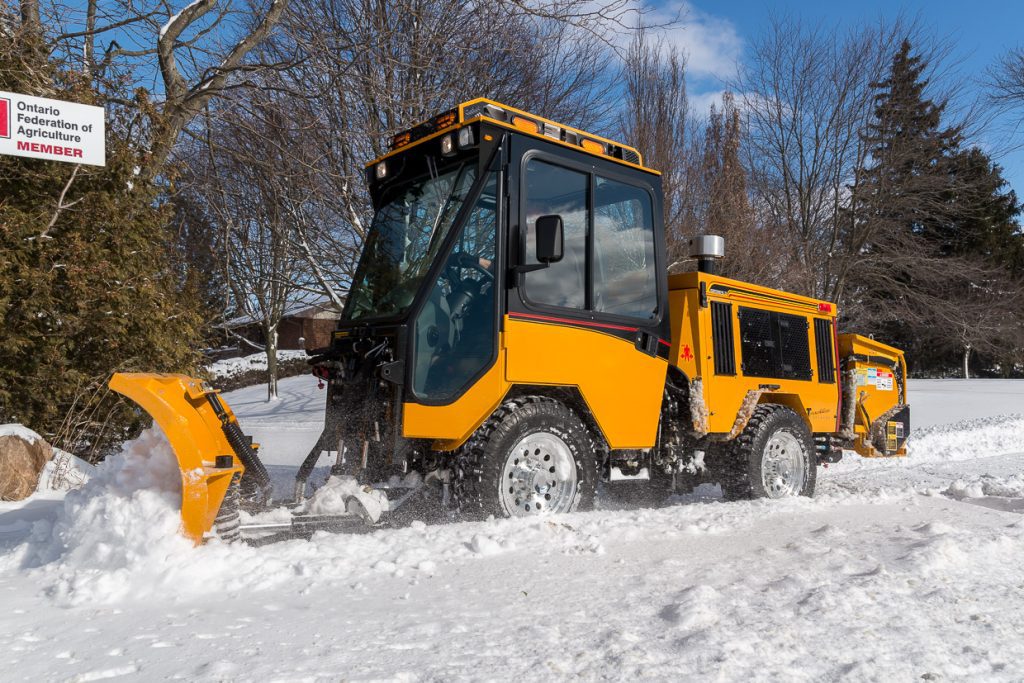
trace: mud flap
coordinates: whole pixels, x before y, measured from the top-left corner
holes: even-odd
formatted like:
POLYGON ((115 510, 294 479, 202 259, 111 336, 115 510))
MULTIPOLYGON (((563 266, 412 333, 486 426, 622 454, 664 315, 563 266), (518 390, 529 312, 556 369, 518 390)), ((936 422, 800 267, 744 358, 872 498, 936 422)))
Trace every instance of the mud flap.
MULTIPOLYGON (((211 529, 233 476, 244 473, 245 469, 224 434, 222 418, 217 415, 208 397, 216 392, 201 380, 184 375, 149 373, 115 373, 109 384, 112 390, 132 400, 150 415, 166 436, 176 457, 181 474, 182 492, 181 511, 182 533, 198 545, 211 529)), ((227 420, 238 424, 229 407, 221 402, 227 420)))

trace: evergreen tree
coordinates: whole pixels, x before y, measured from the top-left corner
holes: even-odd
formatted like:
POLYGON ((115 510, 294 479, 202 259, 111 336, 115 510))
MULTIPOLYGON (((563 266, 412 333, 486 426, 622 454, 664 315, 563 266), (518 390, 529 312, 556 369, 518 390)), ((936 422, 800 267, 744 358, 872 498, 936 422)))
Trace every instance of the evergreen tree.
POLYGON ((861 138, 867 149, 870 166, 862 171, 859 182, 861 237, 869 237, 868 242, 881 242, 871 238, 877 236, 889 238, 906 235, 929 235, 946 219, 946 200, 954 158, 962 139, 959 127, 941 128, 945 103, 937 104, 924 96, 928 82, 922 78, 927 65, 919 56, 911 56, 911 44, 905 40, 894 57, 890 72, 886 80, 871 84, 876 90, 874 115, 861 138))
POLYGON ((1020 285, 1012 278, 1020 247, 1019 232, 1014 219, 1018 212, 1015 195, 1002 193, 1004 184, 997 168, 977 149, 962 150, 962 129, 958 126, 943 127, 944 104, 927 99, 926 64, 905 40, 896 54, 886 80, 876 83, 875 112, 863 135, 868 160, 853 188, 852 217, 848 248, 852 262, 847 302, 859 326, 906 349, 918 371, 954 366, 946 360, 958 353, 966 376, 972 352, 981 351, 993 357, 1018 344, 1020 285))
POLYGON ((1016 277, 1024 275, 1024 236, 1018 219, 1022 209, 1014 192, 1003 177, 1001 167, 980 149, 973 147, 959 153, 954 160, 954 177, 948 199, 950 218, 949 230, 940 246, 945 254, 964 256, 977 256, 1002 267, 1011 275, 1016 277))
MULTIPOLYGON (((23 422, 61 447, 94 459, 141 425, 142 415, 129 409, 105 388, 112 373, 121 370, 187 371, 194 365, 199 319, 170 257, 169 213, 152 186, 138 182, 137 173, 143 154, 130 143, 124 123, 116 118, 107 122, 107 166, 100 168, 6 156, 0 158, 0 422, 23 422)), ((87 80, 25 47, 28 41, 13 40, 0 47, 0 89, 90 104, 103 103, 87 80)))

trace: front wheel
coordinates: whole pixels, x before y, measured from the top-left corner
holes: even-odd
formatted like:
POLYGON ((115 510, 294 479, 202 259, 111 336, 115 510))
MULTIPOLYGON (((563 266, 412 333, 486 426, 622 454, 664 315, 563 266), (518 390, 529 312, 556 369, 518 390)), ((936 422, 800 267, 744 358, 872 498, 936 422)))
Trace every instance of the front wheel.
POLYGON ((817 471, 813 438, 804 420, 786 406, 773 404, 765 404, 758 407, 744 429, 724 455, 729 459, 725 464, 726 474, 721 483, 726 499, 763 498, 781 498, 799 496, 813 496, 817 471))
POLYGON ((506 401, 463 448, 469 462, 460 493, 460 507, 462 512, 471 516, 522 517, 570 512, 580 509, 590 509, 593 504, 596 476, 596 459, 594 442, 586 427, 575 413, 560 402, 546 397, 530 396, 506 401))

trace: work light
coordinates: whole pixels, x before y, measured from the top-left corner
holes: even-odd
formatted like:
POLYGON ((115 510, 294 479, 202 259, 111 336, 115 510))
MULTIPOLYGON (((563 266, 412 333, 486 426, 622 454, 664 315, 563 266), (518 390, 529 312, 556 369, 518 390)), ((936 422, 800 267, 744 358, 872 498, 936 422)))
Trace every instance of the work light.
POLYGON ((441 138, 441 152, 443 156, 451 156, 456 153, 455 142, 452 134, 448 134, 441 138))
POLYGON ((459 130, 457 142, 460 149, 466 149, 474 146, 475 142, 472 128, 467 126, 459 130))

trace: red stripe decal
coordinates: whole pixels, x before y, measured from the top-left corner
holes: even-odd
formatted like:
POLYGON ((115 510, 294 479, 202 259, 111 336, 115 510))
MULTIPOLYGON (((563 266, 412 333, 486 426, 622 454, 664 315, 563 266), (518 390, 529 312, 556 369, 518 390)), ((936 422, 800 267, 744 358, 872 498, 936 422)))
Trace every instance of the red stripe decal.
POLYGON ((508 317, 515 318, 520 318, 548 322, 555 322, 588 327, 597 328, 611 329, 629 332, 636 332, 638 328, 605 323, 600 323, 580 320, 528 313, 510 312, 508 317))
POLYGON ((659 338, 659 342, 669 348, 671 348, 671 343, 663 339, 659 338))

